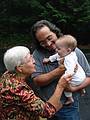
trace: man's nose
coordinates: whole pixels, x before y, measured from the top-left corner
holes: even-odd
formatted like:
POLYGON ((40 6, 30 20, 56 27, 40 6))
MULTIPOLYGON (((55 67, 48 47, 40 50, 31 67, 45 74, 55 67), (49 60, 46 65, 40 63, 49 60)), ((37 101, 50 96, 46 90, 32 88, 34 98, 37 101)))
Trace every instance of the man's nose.
POLYGON ((47 44, 49 46, 52 44, 51 41, 48 41, 47 44))

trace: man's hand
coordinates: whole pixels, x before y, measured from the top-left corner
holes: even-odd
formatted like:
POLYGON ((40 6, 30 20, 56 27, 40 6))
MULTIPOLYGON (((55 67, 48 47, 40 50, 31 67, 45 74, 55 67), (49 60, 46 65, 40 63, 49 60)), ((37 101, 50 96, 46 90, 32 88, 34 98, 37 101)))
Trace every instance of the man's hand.
POLYGON ((79 86, 73 86, 69 84, 68 84, 65 89, 66 92, 76 92, 78 87, 79 86))

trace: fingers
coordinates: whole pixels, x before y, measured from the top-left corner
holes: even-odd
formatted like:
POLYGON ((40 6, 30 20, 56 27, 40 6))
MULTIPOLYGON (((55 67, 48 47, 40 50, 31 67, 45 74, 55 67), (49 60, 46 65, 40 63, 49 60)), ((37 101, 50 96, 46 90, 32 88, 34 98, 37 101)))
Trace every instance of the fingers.
POLYGON ((68 84, 71 79, 72 79, 72 75, 70 74, 66 75, 64 75, 59 79, 58 84, 61 88, 61 85, 64 89, 68 84))
POLYGON ((76 73, 78 69, 78 66, 77 63, 74 69, 75 74, 76 73))
POLYGON ((72 75, 70 74, 66 75, 61 76, 68 82, 72 79, 72 75))

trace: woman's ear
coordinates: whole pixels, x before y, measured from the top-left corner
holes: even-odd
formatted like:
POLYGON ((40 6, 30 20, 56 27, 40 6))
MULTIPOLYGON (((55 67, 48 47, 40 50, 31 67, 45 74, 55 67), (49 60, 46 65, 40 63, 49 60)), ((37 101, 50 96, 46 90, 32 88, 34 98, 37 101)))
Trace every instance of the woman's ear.
POLYGON ((16 69, 18 72, 22 73, 22 66, 17 66, 16 69))

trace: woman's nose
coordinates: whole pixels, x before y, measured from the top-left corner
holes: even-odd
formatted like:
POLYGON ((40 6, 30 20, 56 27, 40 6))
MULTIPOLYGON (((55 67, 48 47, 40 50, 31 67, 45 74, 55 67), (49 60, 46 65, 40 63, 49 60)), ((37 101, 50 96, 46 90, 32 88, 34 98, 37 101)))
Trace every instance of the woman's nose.
POLYGON ((33 63, 35 63, 35 59, 33 57, 33 63))
POLYGON ((31 55, 32 61, 34 64, 35 62, 35 58, 34 60, 33 55, 31 55))

